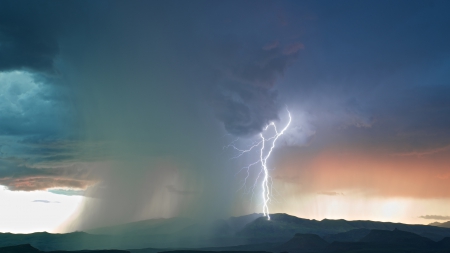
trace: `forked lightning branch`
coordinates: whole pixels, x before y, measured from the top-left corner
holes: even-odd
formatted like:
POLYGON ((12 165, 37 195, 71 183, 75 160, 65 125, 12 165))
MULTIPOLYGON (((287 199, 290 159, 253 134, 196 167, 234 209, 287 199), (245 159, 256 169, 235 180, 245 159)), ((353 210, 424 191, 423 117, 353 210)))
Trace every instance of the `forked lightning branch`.
POLYGON ((288 117, 288 121, 284 128, 280 132, 274 122, 272 122, 264 128, 262 132, 259 135, 260 139, 255 143, 246 149, 239 148, 234 144, 236 141, 233 142, 226 147, 226 149, 230 147, 239 152, 234 158, 238 158, 245 154, 249 152, 254 151, 259 148, 259 160, 249 164, 248 166, 242 168, 240 171, 245 170, 247 171, 247 175, 244 180, 244 185, 246 184, 250 174, 250 169, 258 165, 260 169, 253 185, 253 189, 260 183, 262 194, 262 202, 263 214, 270 220, 269 202, 270 202, 272 193, 271 188, 269 183, 270 179, 269 170, 267 163, 272 153, 276 146, 276 143, 279 138, 289 127, 291 123, 292 118, 290 113, 287 109, 288 117), (274 134, 270 136, 264 136, 273 128, 274 134), (262 177, 262 180, 259 179, 262 177))

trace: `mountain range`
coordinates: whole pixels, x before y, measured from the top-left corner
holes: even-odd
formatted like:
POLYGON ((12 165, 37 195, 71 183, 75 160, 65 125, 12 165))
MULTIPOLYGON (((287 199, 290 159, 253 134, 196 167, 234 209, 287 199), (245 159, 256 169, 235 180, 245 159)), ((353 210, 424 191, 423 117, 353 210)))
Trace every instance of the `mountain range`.
POLYGON ((301 244, 303 248, 311 248, 311 250, 323 250, 333 244, 337 247, 343 247, 348 244, 354 245, 359 244, 367 245, 367 238, 376 238, 377 232, 380 237, 386 236, 378 231, 411 233, 430 242, 436 243, 450 238, 450 228, 425 225, 414 225, 386 222, 334 220, 325 219, 320 221, 300 218, 285 214, 271 214, 271 221, 259 214, 251 214, 243 216, 217 220, 203 221, 197 221, 186 218, 156 219, 147 220, 107 227, 97 228, 84 231, 64 234, 52 234, 44 232, 29 234, 22 234, 0 233, 0 247, 24 244, 29 244, 42 251, 68 250, 82 250, 117 249, 128 250, 135 253, 150 253, 173 249, 198 249, 215 251, 219 250, 242 251, 266 251, 270 249, 277 249, 277 252, 286 251, 291 252, 293 245, 301 244))
MULTIPOLYGON (((123 251, 117 250, 76 251, 52 251, 47 253, 140 253, 149 252, 172 253, 259 253, 279 252, 300 253, 343 253, 347 252, 386 253, 394 252, 407 253, 439 253, 450 252, 450 237, 447 237, 437 242, 425 237, 410 232, 402 231, 398 229, 391 230, 385 230, 373 229, 365 236, 355 242, 334 241, 330 243, 319 236, 315 234, 296 234, 289 240, 283 243, 247 245, 218 248, 183 249, 164 251, 163 249, 150 251, 148 249, 123 251)), ((23 245, 11 246, 0 248, 1 253, 46 253, 28 244, 23 245)))

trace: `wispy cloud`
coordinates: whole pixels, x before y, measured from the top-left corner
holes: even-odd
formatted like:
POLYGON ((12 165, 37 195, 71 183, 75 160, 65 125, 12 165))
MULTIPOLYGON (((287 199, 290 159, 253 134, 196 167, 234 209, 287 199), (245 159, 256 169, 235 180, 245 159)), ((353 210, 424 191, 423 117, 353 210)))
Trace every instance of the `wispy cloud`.
POLYGON ((413 156, 420 157, 437 154, 437 153, 444 152, 450 150, 450 145, 447 145, 447 146, 431 149, 428 150, 416 151, 401 153, 397 153, 392 155, 395 156, 399 156, 403 157, 408 156, 413 156))
POLYGON ((419 216, 419 218, 427 219, 438 220, 450 220, 450 216, 434 215, 422 215, 424 216, 419 216))
POLYGON ((344 195, 344 194, 340 192, 328 191, 324 191, 317 193, 320 195, 337 196, 341 196, 344 195))
POLYGON ((59 201, 55 201, 43 200, 34 200, 31 202, 40 203, 44 203, 48 204, 53 203, 61 203, 59 201))
POLYGON ((70 166, 62 167, 58 167, 38 168, 26 166, 18 166, 14 164, 6 162, 0 162, 0 165, 7 169, 0 171, 0 184, 6 186, 10 190, 32 191, 37 190, 42 190, 51 188, 66 187, 79 189, 83 189, 96 182, 91 177, 91 169, 81 164, 74 164, 70 166))
POLYGON ((85 191, 83 190, 64 189, 63 189, 49 189, 48 192, 50 192, 54 194, 64 195, 69 196, 83 196, 85 195, 85 191))

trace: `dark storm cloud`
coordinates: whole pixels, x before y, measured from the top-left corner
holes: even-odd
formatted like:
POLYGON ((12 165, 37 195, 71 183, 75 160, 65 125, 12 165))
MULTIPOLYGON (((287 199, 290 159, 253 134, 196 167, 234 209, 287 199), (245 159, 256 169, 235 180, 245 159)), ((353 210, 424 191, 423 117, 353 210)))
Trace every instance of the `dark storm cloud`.
POLYGON ((1 176, 0 183, 12 190, 31 190, 44 189, 57 186, 61 187, 66 186, 71 187, 84 188, 87 184, 84 179, 80 181, 77 173, 70 172, 59 168, 66 163, 73 163, 80 160, 78 149, 81 142, 76 137, 76 132, 73 126, 74 118, 74 109, 69 100, 68 90, 64 87, 55 84, 52 79, 25 71, 11 71, 9 72, 0 72, 0 142, 1 176), (56 168, 50 169, 35 169, 39 167, 48 167, 49 165, 56 168))
POLYGON ((60 52, 60 40, 62 35, 66 35, 68 30, 74 31, 79 24, 83 24, 80 20, 82 17, 86 18, 86 14, 83 10, 84 3, 72 1, 61 2, 51 1, 40 2, 26 1, 11 1, 7 0, 0 2, 0 71, 23 70, 23 69, 56 74, 54 67, 56 58, 60 52))
POLYGON ((19 166, 14 163, 3 161, 0 164, 0 184, 5 186, 12 190, 30 191, 39 190, 44 190, 50 188, 64 187, 75 188, 84 188, 96 182, 92 178, 90 169, 80 165, 75 165, 63 167, 49 168, 34 168, 23 165, 19 166))
MULTIPOLYGON (((243 59, 237 57, 232 59, 228 66, 225 66, 223 70, 223 79, 219 81, 219 85, 214 102, 214 106, 217 116, 223 123, 227 131, 232 134, 238 136, 247 136, 256 134, 261 132, 269 123, 278 119, 279 105, 277 101, 276 81, 282 77, 287 69, 297 58, 300 49, 303 49, 303 45, 299 43, 292 44, 281 48, 277 42, 265 46, 257 50, 252 50, 253 54, 243 59)), ((242 53, 247 56, 247 51, 242 53)))
POLYGON ((39 3, 35 2, 13 1, 2 1, 0 4, 0 71, 16 70, 25 68, 43 71, 48 71, 52 69, 54 58, 58 53, 59 49, 56 35, 55 33, 57 24, 53 13, 46 10, 48 6, 48 2, 39 3))
POLYGON ((250 53, 249 59, 236 59, 230 67, 230 70, 228 78, 232 79, 254 86, 269 89, 274 87, 277 78, 282 77, 287 68, 291 65, 298 55, 299 50, 303 49, 303 45, 299 43, 296 43, 282 48, 278 44, 269 46, 269 48, 265 47, 254 51, 254 53, 250 53))
POLYGON ((88 173, 82 173, 71 164, 79 160, 78 146, 81 142, 77 138, 78 131, 75 126, 76 116, 75 108, 72 103, 73 95, 64 80, 64 76, 55 64, 60 54, 60 41, 65 32, 74 30, 80 5, 73 2, 60 3, 56 2, 0 1, 0 143, 1 175, 0 184, 7 186, 11 190, 39 190, 55 187, 65 187, 84 188, 93 182, 86 178, 88 173))
MULTIPOLYGON (((258 133, 268 123, 278 118, 278 109, 276 83, 297 58, 302 45, 291 40, 273 43, 268 42, 277 40, 276 36, 256 42, 252 47, 241 47, 230 56, 221 51, 215 53, 216 58, 203 54, 204 48, 217 48, 223 41, 215 41, 211 35, 190 25, 207 21, 204 6, 180 4, 186 8, 172 8, 164 4, 138 2, 137 6, 116 2, 61 2, 51 1, 42 3, 23 1, 1 1, 0 8, 0 75, 3 75, 0 106, 0 127, 2 159, 6 161, 1 182, 12 190, 28 190, 61 187, 85 188, 90 183, 76 173, 63 168, 65 164, 69 165, 89 159, 100 159, 103 148, 86 148, 88 141, 80 139, 79 134, 85 130, 78 127, 83 124, 92 126, 89 133, 93 143, 106 138, 125 138, 135 152, 147 154, 147 149, 164 154, 183 153, 182 157, 194 152, 189 143, 196 143, 203 135, 189 140, 184 134, 185 130, 195 131, 199 126, 192 123, 195 118, 204 118, 205 114, 198 116, 191 101, 204 99, 204 90, 219 89, 212 98, 217 117, 224 123, 227 132, 240 136, 258 133), (201 76, 219 69, 221 79, 217 82, 205 81, 201 76), (193 57, 201 67, 191 78, 184 73, 193 71, 190 65, 193 57), (190 79, 207 83, 195 86, 189 84, 190 79), (67 77, 74 69, 79 72, 69 81, 67 77), (149 83, 158 88, 146 89, 149 83), (131 132, 129 125, 139 126, 131 132), (172 73, 176 78, 169 78, 167 73, 172 73), (212 61, 212 66, 201 65, 212 61), (147 143, 158 143, 152 147, 147 143), (83 94, 76 98, 74 93, 83 94)), ((219 31, 222 20, 214 19, 210 28, 214 31, 219 31)), ((211 5, 210 9, 220 12, 221 5, 211 5)), ((245 44, 245 39, 237 38, 237 44, 245 44)), ((246 15, 239 19, 245 20, 246 15)))
POLYGON ((54 80, 42 77, 38 74, 34 74, 26 71, 13 71, 11 72, 0 72, 0 80, 1 84, 0 89, 0 135, 17 136, 25 136, 29 139, 46 138, 54 138, 64 132, 66 127, 70 127, 70 121, 72 120, 73 108, 70 102, 67 88, 54 85, 54 80))
MULTIPOLYGON (((347 1, 349 2, 316 2, 291 4, 292 10, 301 6, 311 10, 317 18, 309 28, 305 29, 300 37, 306 48, 285 79, 285 89, 278 95, 291 104, 295 104, 309 115, 307 120, 317 131, 318 145, 332 145, 331 140, 344 142, 350 145, 362 145, 367 148, 387 149, 391 152, 409 154, 420 153, 445 147, 450 143, 449 127, 450 75, 448 70, 450 66, 450 36, 447 30, 450 24, 447 12, 450 8, 449 1, 424 1, 370 2, 347 1), (380 19, 379 13, 384 13, 380 19)), ((301 26, 304 21, 292 15, 290 25, 301 26)))
POLYGON ((255 134, 261 132, 264 127, 272 121, 278 119, 278 106, 276 102, 276 92, 262 88, 249 86, 229 85, 226 87, 221 87, 221 89, 214 104, 215 111, 217 116, 224 124, 225 129, 230 133, 238 136, 255 134))

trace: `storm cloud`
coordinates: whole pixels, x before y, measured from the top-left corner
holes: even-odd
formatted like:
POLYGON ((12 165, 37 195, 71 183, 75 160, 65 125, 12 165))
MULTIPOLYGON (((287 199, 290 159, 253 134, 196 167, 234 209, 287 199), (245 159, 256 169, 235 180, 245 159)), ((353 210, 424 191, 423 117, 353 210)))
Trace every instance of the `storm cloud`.
POLYGON ((2 1, 0 12, 0 71, 25 70, 39 71, 49 73, 55 73, 54 65, 55 59, 60 51, 59 39, 63 31, 62 26, 73 26, 78 8, 80 5, 70 2, 63 4, 54 2, 38 3, 23 1, 2 1))
POLYGON ((82 189, 97 182, 93 178, 90 169, 79 164, 65 167, 45 168, 35 168, 24 165, 18 165, 14 162, 2 161, 0 165, 2 169, 0 169, 0 184, 6 186, 11 190, 30 191, 41 190, 45 190, 49 188, 75 188, 82 189))
POLYGON ((444 167, 450 141, 450 107, 449 68, 450 64, 449 3, 444 1, 372 1, 276 2, 268 1, 222 2, 74 1, 59 2, 1 1, 0 9, 0 184, 19 191, 47 190, 56 194, 82 195, 86 197, 72 230, 142 219, 179 216, 204 217, 237 215, 255 211, 259 204, 237 196, 236 188, 243 176, 236 173, 246 161, 231 159, 223 148, 232 139, 250 140, 271 122, 283 122, 286 106, 293 116, 292 126, 283 137, 269 164, 274 168, 274 185, 284 185, 291 193, 340 198, 349 196, 346 186, 372 196, 401 196, 423 198, 448 198, 448 166, 444 167), (378 169, 374 166, 360 167, 361 160, 371 164, 382 161, 378 169), (386 180, 385 175, 395 175, 400 184, 386 180), (414 176, 409 175, 407 168, 414 168, 414 176), (349 173, 339 173, 341 168, 349 173))
POLYGON ((276 81, 281 78, 287 69, 297 58, 302 45, 298 43, 281 48, 277 43, 262 48, 253 52, 249 59, 233 59, 229 66, 224 67, 223 77, 218 83, 218 88, 213 105, 217 116, 223 123, 226 130, 230 133, 237 136, 247 136, 257 134, 261 132, 265 126, 278 119, 279 104, 277 100, 276 81))

